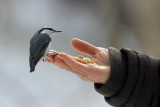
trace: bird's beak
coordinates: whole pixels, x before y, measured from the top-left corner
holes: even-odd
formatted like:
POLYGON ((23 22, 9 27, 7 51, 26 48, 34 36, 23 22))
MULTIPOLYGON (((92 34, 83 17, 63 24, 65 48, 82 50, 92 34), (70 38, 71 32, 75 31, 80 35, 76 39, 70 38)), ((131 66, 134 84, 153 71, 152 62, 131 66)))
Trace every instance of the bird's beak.
POLYGON ((54 30, 55 33, 63 32, 62 31, 58 31, 54 30))

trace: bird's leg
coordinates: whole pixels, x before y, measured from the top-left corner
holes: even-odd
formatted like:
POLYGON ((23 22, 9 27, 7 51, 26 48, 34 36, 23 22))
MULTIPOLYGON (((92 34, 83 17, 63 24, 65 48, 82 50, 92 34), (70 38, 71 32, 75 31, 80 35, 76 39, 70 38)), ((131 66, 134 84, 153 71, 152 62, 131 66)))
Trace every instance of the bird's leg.
POLYGON ((54 61, 55 56, 56 56, 60 53, 53 53, 55 54, 51 55, 53 58, 53 63, 54 61))
POLYGON ((43 56, 43 62, 47 61, 45 60, 43 56))

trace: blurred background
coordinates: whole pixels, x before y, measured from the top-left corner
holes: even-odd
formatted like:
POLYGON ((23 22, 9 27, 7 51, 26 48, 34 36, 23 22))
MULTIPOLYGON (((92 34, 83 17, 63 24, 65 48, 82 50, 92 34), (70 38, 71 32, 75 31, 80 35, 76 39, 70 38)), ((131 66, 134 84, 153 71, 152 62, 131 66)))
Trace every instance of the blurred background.
POLYGON ((123 47, 132 49, 143 52, 154 57, 160 57, 159 45, 160 35, 160 1, 156 0, 85 0, 0 0, 0 7, 0 62, 0 107, 110 107, 104 100, 103 96, 102 96, 95 91, 93 83, 84 82, 74 75, 51 64, 40 62, 37 66, 35 72, 31 73, 29 71, 29 45, 30 39, 37 30, 45 26, 50 26, 57 30, 61 30, 64 32, 54 35, 52 38, 52 49, 70 54, 76 56, 81 53, 76 52, 71 46, 70 42, 72 38, 79 38, 97 46, 107 48, 111 46, 120 49, 123 47))

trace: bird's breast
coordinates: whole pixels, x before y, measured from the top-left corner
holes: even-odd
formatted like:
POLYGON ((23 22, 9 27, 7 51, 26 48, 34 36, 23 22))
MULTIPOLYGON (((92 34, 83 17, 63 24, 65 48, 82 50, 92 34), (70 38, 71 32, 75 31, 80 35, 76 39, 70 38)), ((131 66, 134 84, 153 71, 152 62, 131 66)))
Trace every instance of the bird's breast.
POLYGON ((44 57, 47 56, 49 56, 49 52, 51 48, 51 41, 46 49, 45 54, 44 52, 44 57))

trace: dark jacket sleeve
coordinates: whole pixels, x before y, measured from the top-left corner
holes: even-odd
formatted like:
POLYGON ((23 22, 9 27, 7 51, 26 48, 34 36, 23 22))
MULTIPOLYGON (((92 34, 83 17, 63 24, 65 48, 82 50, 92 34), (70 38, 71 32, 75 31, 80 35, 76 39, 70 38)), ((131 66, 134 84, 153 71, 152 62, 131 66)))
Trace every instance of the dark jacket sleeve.
POLYGON ((160 107, 160 60, 153 58, 150 57, 142 53, 129 49, 121 49, 120 51, 114 48, 109 48, 109 53, 111 65, 111 74, 109 79, 106 84, 101 84, 95 83, 95 87, 96 91, 103 95, 104 95, 105 99, 107 103, 113 106, 120 107, 160 107))

